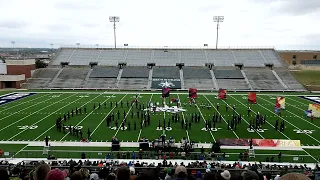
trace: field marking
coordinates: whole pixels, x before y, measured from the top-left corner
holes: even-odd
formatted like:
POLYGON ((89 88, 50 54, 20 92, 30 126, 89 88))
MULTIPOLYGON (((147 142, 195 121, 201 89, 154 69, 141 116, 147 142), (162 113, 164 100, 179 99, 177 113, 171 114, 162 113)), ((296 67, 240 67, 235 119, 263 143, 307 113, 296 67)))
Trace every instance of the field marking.
MULTIPOLYGON (((304 118, 302 118, 294 113, 293 113, 287 109, 284 111, 288 112, 293 115, 299 118, 300 119, 301 119, 309 124, 310 124, 319 129, 320 129, 320 127, 316 125, 315 124, 308 121, 304 118)), ((285 104, 287 104, 294 107, 303 111, 306 111, 300 108, 290 104, 288 102, 285 104)), ((270 103, 272 103, 270 101, 263 99, 266 101, 270 103)))
POLYGON ((8 128, 9 127, 10 127, 15 124, 33 115, 37 113, 37 112, 47 108, 61 101, 69 98, 73 96, 73 95, 71 96, 67 96, 67 97, 53 103, 47 106, 45 106, 45 107, 38 110, 24 117, 19 120, 14 122, 15 123, 12 123, 9 125, 1 129, 0 128, 0 132, 8 128))
MULTIPOLYGON (((206 124, 206 122, 207 122, 204 117, 200 109, 196 103, 195 104, 195 105, 200 113, 202 117, 202 118, 206 124)), ((209 131, 214 141, 215 143, 216 141, 216 140, 213 135, 211 131, 209 131)))
MULTIPOLYGON (((49 152, 63 152, 74 153, 81 152, 79 153, 86 151, 84 152, 91 153, 97 153, 102 152, 100 153, 121 152, 133 152, 131 151, 111 151, 100 150, 102 151, 96 150, 63 150, 49 150, 49 152)), ((310 157, 310 155, 304 154, 282 154, 282 157, 310 157)), ((279 154, 263 154, 255 153, 256 156, 276 156, 279 154)), ((21 150, 24 152, 43 152, 43 150, 39 150, 41 149, 37 150, 21 150)), ((227 155, 239 155, 239 153, 224 153, 227 155)), ((196 152, 198 153, 190 153, 193 154, 200 154, 200 152, 196 152)))
MULTIPOLYGON (((80 88, 78 89, 73 89, 75 90, 79 90, 78 92, 70 91, 57 91, 53 92, 35 91, 29 91, 29 93, 50 93, 54 94, 59 93, 65 93, 65 94, 69 93, 86 94, 84 93, 91 94, 99 94, 106 91, 91 92, 87 92, 83 91, 84 90, 80 88)), ((157 94, 161 95, 163 93, 159 92, 151 92, 133 91, 108 91, 109 94, 120 94, 122 95, 126 93, 127 94, 136 94, 138 93, 143 95, 144 94, 149 94, 149 95, 153 94, 157 94)), ((285 94, 293 91, 287 91, 289 92, 285 92, 281 93, 277 92, 266 94, 265 94, 258 92, 257 96, 258 95, 263 96, 268 96, 272 95, 279 96, 283 96, 296 97, 297 95, 302 96, 310 96, 310 94, 285 94)), ((228 92, 229 94, 227 95, 240 96, 247 95, 248 91, 248 90, 245 91, 241 91, 244 93, 240 93, 240 91, 237 91, 237 93, 232 92, 234 91, 228 92)), ((218 92, 216 91, 212 91, 214 92, 198 92, 198 95, 218 95, 218 92)), ((174 93, 176 94, 183 95, 187 95, 189 94, 188 92, 184 93, 185 92, 174 93)), ((17 91, 18 92, 11 92, 14 93, 22 93, 17 91)), ((319 93, 315 93, 315 95, 319 95, 319 93)), ((54 90, 56 89, 52 88, 50 89, 54 90)), ((271 91, 267 91, 265 92, 269 92, 271 91)), ((109 89, 104 89, 107 90, 109 89)), ((263 92, 265 91, 260 91, 263 92)))
MULTIPOLYGON (((246 107, 248 107, 240 101, 230 95, 229 96, 234 99, 241 104, 246 107)), ((285 137, 290 140, 291 140, 288 136, 283 133, 279 131, 276 131, 280 133, 285 137)), ((270 122, 266 120, 267 124, 268 123, 274 130, 275 128, 270 122)), ((252 109, 252 112, 256 115, 258 114, 252 109)))
MULTIPOLYGON (((186 132, 188 139, 189 143, 191 143, 188 130, 186 128, 186 132)), ((186 124, 184 113, 182 111, 182 115, 185 126, 189 126, 186 124)), ((181 98, 180 100, 179 94, 177 94, 179 101, 180 107, 182 107, 181 102, 181 98)), ((215 140, 214 137, 213 139, 215 140)), ((211 135, 212 135, 212 134, 211 133, 211 135)))
MULTIPOLYGON (((217 113, 218 111, 219 115, 221 115, 221 116, 224 121, 230 128, 231 129, 230 125, 228 125, 227 121, 225 119, 220 113, 216 108, 215 105, 213 105, 211 101, 204 95, 202 96, 206 98, 206 99, 216 111, 217 113)), ((239 138, 239 137, 233 129, 232 131, 236 137, 238 140, 239 138)), ((198 106, 197 107, 199 110, 198 106)))
MULTIPOLYGON (((36 138, 32 141, 34 141, 41 137, 42 135, 46 133, 50 130, 56 126, 55 124, 49 128, 36 138)), ((100 94, 89 101, 88 101, 81 106, 79 107, 81 108, 92 101, 97 98, 101 95, 105 93, 102 93, 100 94)))
MULTIPOLYGON (((140 137, 141 135, 142 129, 140 129, 138 136, 137 142, 139 142, 140 137)), ((152 93, 151 96, 147 105, 147 107, 148 107, 152 99, 153 95, 152 93)), ((143 120, 142 127, 144 125, 144 121, 143 120)))
MULTIPOLYGON (((0 110, 0 113, 4 111, 6 111, 13 108, 17 106, 19 106, 26 103, 30 103, 30 102, 44 97, 49 95, 51 94, 47 94, 47 95, 40 96, 36 98, 30 100, 24 101, 26 102, 21 102, 19 103, 19 100, 22 100, 24 99, 20 99, 15 101, 13 101, 9 103, 6 104, 9 105, 14 102, 18 102, 18 104, 15 105, 4 109, 2 110, 0 110)), ((33 96, 28 96, 31 97, 33 96)))
MULTIPOLYGON (((259 104, 258 105, 262 107, 270 112, 271 112, 276 115, 277 115, 278 118, 280 118, 292 126, 299 130, 301 130, 301 129, 285 119, 280 116, 276 114, 272 111, 271 111, 268 109, 264 107, 259 104)), ((310 135, 305 133, 305 135, 306 135, 318 142, 320 145, 320 141, 315 138, 314 137, 310 135)), ((270 102, 260 97, 258 97, 265 101, 269 102, 270 104, 274 104, 270 102)))
MULTIPOLYGON (((136 101, 133 103, 132 104, 127 113, 126 114, 126 115, 120 124, 118 128, 117 126, 117 130, 115 134, 114 135, 115 138, 118 133, 120 129, 120 128, 124 122, 125 118, 126 119, 134 105, 135 104, 136 104, 137 99, 136 97, 136 101)), ((140 95, 139 93, 137 97, 139 97, 140 95)))
MULTIPOLYGON (((33 124, 30 126, 33 126, 37 124, 42 121, 48 117, 52 115, 58 111, 59 111, 67 106, 68 106, 73 103, 81 99, 82 98, 80 98, 76 100, 67 104, 68 105, 63 106, 55 111, 44 117, 33 124)), ((22 131, 15 135, 6 141, 10 141, 11 140, 22 133, 30 129, 26 129, 22 131)), ((71 97, 70 95, 69 97, 71 97)))
MULTIPOLYGON (((78 126, 80 124, 86 119, 97 109, 99 109, 99 106, 98 106, 89 113, 79 122, 74 126, 78 126)), ((69 131, 59 140, 61 141, 70 134, 70 131, 69 131)), ((112 95, 101 103, 102 104, 108 101, 114 94, 112 95)), ((91 135, 90 136, 91 138, 91 135)))
MULTIPOLYGON (((25 110, 37 105, 45 102, 55 98, 56 97, 51 97, 53 98, 50 98, 46 100, 40 102, 33 105, 32 105, 20 110, 13 113, 0 119, 1 122, 2 120, 7 118, 13 115, 25 110)), ((41 110, 45 108, 43 108, 41 109, 34 112, 37 112, 41 110)), ((48 107, 52 105, 52 104, 48 106, 45 107, 48 107)))
MULTIPOLYGON (((107 114, 101 121, 96 128, 92 131, 91 135, 91 137, 94 133, 100 126, 105 120, 106 117, 110 115, 109 114, 117 107, 115 105, 107 114)), ((121 102, 124 98, 125 97, 128 95, 126 93, 117 103, 121 102)))
MULTIPOLYGON (((261 138, 265 139, 258 131, 254 129, 254 130, 261 138)), ((225 104, 229 107, 230 107, 231 110, 232 108, 226 101, 222 99, 225 104)), ((245 118, 244 119, 242 115, 241 118, 242 119, 249 125, 250 125, 246 119, 245 118)), ((237 115, 241 115, 236 111, 235 111, 237 115)))
MULTIPOLYGON (((315 160, 315 161, 319 163, 320 162, 305 150, 303 148, 303 151, 309 155, 311 155, 309 156, 315 160)), ((234 99, 240 103, 244 106, 245 106, 243 103, 230 95, 229 96, 234 99)), ((289 137, 282 132, 278 131, 279 132, 288 139, 291 140, 289 137)), ((271 111, 268 109, 267 109, 259 104, 257 104, 270 112, 272 112, 274 115, 275 113, 271 111)), ((267 121, 266 121, 271 127, 276 128, 274 126, 267 121)), ((256 113, 253 109, 252 112, 254 112, 256 115, 256 113)), ((286 120, 281 117, 279 118, 281 118, 286 121, 286 120)), ((297 129, 299 129, 298 127, 297 129)))

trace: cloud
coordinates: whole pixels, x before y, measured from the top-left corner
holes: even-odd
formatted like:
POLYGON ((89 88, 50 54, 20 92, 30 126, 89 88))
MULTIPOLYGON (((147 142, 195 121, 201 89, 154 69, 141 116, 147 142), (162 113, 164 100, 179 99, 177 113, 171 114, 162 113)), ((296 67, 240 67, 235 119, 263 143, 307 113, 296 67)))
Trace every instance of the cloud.
POLYGON ((219 28, 219 46, 274 46, 286 49, 293 47, 308 48, 308 45, 320 48, 319 41, 317 37, 320 26, 318 22, 320 1, 316 0, 227 0, 220 1, 204 0, 164 0, 160 1, 150 0, 119 0, 115 1, 97 0, 34 0, 30 1, 20 0, 0 1, 0 12, 5 15, 0 17, 0 27, 1 33, 0 46, 10 46, 10 40, 16 40, 16 46, 46 46, 51 43, 63 45, 79 42, 83 45, 93 45, 97 43, 101 45, 113 44, 113 24, 109 22, 109 16, 114 15, 120 16, 120 21, 117 25, 116 31, 118 44, 129 43, 130 46, 194 46, 200 47, 206 43, 214 47, 216 38, 216 25, 211 18, 215 15, 222 15, 226 18, 219 28))
POLYGON ((4 21, 0 21, 0 28, 11 29, 17 29, 26 27, 28 24, 22 21, 14 20, 6 20, 4 21))

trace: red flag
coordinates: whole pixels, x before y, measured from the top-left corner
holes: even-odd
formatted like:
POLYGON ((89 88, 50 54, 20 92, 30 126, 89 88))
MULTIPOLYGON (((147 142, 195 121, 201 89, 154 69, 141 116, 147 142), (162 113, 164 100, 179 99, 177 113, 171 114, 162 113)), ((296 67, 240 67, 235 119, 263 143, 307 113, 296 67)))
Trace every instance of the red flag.
POLYGON ((255 104, 256 104, 256 92, 248 92, 248 102, 255 104))

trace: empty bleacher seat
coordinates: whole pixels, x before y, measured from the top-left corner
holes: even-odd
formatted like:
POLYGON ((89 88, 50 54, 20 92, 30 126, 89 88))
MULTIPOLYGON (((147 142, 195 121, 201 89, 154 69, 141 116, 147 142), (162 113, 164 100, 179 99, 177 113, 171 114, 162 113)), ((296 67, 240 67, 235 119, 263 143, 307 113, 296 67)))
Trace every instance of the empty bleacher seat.
POLYGON ((154 67, 153 70, 153 78, 165 78, 180 79, 180 75, 179 70, 177 67, 154 67))
POLYGON ((97 67, 93 68, 93 70, 90 75, 90 78, 112 78, 117 77, 119 72, 119 68, 117 67, 97 67))
POLYGON ((285 89, 282 85, 274 75, 269 68, 245 68, 244 71, 253 89, 262 90, 283 90, 285 89))
POLYGON ((216 79, 244 79, 244 78, 240 70, 238 69, 224 69, 226 70, 220 69, 215 69, 214 72, 216 79))
POLYGON ((149 73, 150 69, 146 67, 124 67, 123 70, 121 78, 147 78, 149 77, 149 73))
POLYGON ((185 79, 212 79, 212 77, 208 68, 200 67, 188 67, 187 66, 183 67, 184 80, 185 79))

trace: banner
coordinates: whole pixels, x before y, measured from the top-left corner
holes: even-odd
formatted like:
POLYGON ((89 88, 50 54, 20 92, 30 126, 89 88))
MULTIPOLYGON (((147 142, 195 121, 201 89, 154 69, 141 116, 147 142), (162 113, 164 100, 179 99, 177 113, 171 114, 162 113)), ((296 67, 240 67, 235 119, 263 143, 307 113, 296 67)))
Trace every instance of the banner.
POLYGON ((197 98, 197 89, 195 88, 189 88, 189 98, 193 99, 197 98))
POLYGON ((276 99, 276 103, 275 107, 281 109, 285 109, 285 97, 283 97, 277 96, 276 99))
POLYGON ((151 88, 154 89, 158 89, 167 88, 167 87, 171 89, 181 89, 181 80, 179 79, 165 79, 157 78, 153 78, 152 81, 151 88))
POLYGON ((218 99, 226 99, 227 97, 227 90, 225 89, 219 89, 218 94, 218 99))
POLYGON ((248 102, 255 104, 256 104, 256 92, 248 92, 248 102))
MULTIPOLYGON (((301 145, 300 140, 291 140, 273 139, 252 139, 252 144, 253 146, 268 147, 300 147, 301 145)), ((221 145, 224 146, 249 146, 250 144, 250 139, 232 139, 226 138, 224 139, 220 139, 218 140, 221 145)))
POLYGON ((310 117, 312 116, 318 118, 320 117, 320 105, 318 104, 309 104, 308 110, 306 111, 305 111, 307 116, 310 117))
POLYGON ((162 91, 162 97, 164 98, 169 97, 170 93, 170 88, 163 88, 162 91))

